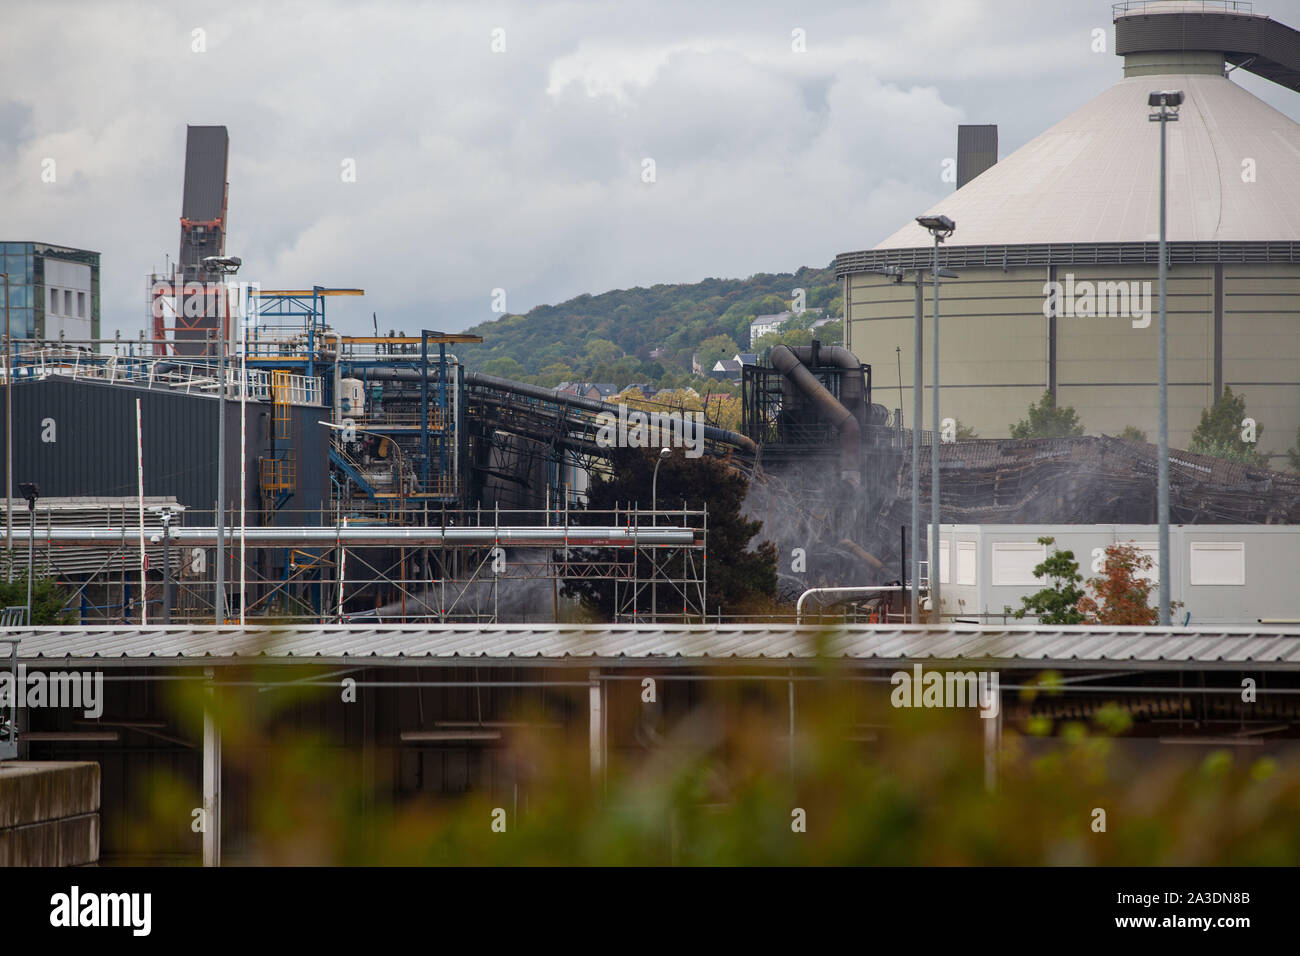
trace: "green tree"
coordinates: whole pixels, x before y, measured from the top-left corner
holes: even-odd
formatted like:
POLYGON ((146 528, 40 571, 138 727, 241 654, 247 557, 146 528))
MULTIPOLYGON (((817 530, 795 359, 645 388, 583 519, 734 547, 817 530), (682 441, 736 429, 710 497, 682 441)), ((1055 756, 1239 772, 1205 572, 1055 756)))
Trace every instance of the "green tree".
POLYGON ((1296 445, 1287 451, 1288 460, 1291 468, 1296 471, 1300 471, 1300 428, 1298 426, 1296 436, 1296 445))
POLYGON ((516 380, 522 378, 525 373, 523 366, 516 360, 507 356, 492 359, 482 364, 482 371, 487 374, 516 380))
MULTIPOLYGON (((777 581, 777 552, 774 544, 764 542, 752 551, 749 546, 762 527, 762 522, 744 518, 740 512, 749 484, 741 473, 712 457, 688 458, 678 449, 660 465, 657 486, 659 508, 679 509, 684 501, 690 510, 708 509, 708 564, 706 609, 734 613, 766 605, 775 598, 777 581)), ((597 513, 635 505, 642 509, 650 509, 656 449, 617 449, 611 457, 611 475, 595 481, 588 491, 589 510, 597 513)), ((589 611, 611 621, 615 612, 613 582, 575 578, 564 581, 563 594, 579 598, 589 611)), ((681 609, 682 595, 675 585, 659 584, 658 605, 660 609, 681 609)), ((681 554, 659 557, 660 577, 682 576, 681 554)), ((640 556, 639 576, 645 579, 653 573, 649 557, 640 556)), ((597 556, 589 549, 576 549, 578 562, 597 556)), ((593 515, 593 522, 608 522, 608 515, 593 515)), ((638 604, 650 606, 649 591, 638 604)))
MULTIPOLYGON (((32 622, 34 626, 65 624, 73 623, 74 615, 65 609, 68 598, 67 594, 52 578, 39 577, 33 582, 32 595, 32 622)), ((7 607, 16 606, 27 607, 27 588, 26 577, 24 576, 11 582, 0 580, 0 606, 7 607)))
POLYGON ((1242 437, 1245 430, 1243 423, 1247 417, 1244 395, 1234 394, 1229 386, 1225 386, 1223 393, 1211 407, 1203 410, 1198 425, 1194 431, 1188 451, 1250 464, 1263 465, 1267 463, 1267 456, 1260 452, 1257 443, 1263 427, 1254 427, 1254 442, 1247 441, 1242 437))
MULTIPOLYGON (((1039 623, 1057 625, 1079 624, 1085 622, 1085 616, 1079 609, 1079 602, 1087 593, 1077 585, 1083 581, 1072 551, 1053 548, 1052 552, 1034 568, 1034 576, 1048 580, 1049 585, 1035 593, 1022 598, 1022 607, 1015 612, 1016 619, 1022 619, 1028 614, 1036 615, 1039 623)), ((1055 542, 1053 537, 1045 536, 1037 539, 1040 544, 1051 547, 1055 542)))
POLYGON ((724 335, 715 335, 701 342, 696 353, 701 366, 707 373, 719 359, 730 359, 740 351, 736 343, 731 337, 724 335))
POLYGON ((1083 435, 1084 430, 1073 407, 1057 407, 1055 396, 1050 391, 1046 391, 1038 402, 1029 407, 1027 417, 1010 426, 1011 436, 1017 439, 1066 437, 1083 435))
POLYGON ((1148 443, 1147 434, 1142 430, 1132 425, 1126 425, 1119 433, 1116 437, 1122 440, 1131 442, 1148 443))

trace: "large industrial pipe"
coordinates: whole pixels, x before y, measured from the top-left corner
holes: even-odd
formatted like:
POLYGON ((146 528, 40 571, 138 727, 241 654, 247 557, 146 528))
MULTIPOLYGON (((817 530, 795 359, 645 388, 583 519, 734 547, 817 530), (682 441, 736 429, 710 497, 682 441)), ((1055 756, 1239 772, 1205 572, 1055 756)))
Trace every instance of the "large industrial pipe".
POLYGON ((865 381, 860 360, 847 348, 840 346, 823 346, 815 339, 810 346, 787 346, 798 360, 809 368, 829 365, 841 368, 852 374, 842 376, 840 402, 863 421, 866 414, 866 396, 865 381))
MULTIPOLYGON (((361 526, 249 527, 246 531, 246 544, 253 547, 333 547, 337 544, 354 547, 403 545, 409 547, 524 545, 569 547, 592 546, 627 547, 652 544, 690 545, 696 540, 694 529, 664 526, 568 526, 466 527, 361 526)), ((121 545, 139 535, 139 527, 35 528, 35 543, 60 547, 121 545)), ((215 546, 218 540, 217 529, 201 527, 172 529, 171 543, 181 546, 215 546)), ((15 544, 26 544, 30 535, 29 529, 13 528, 15 544)), ((146 535, 154 535, 158 529, 146 528, 146 535)))
MULTIPOLYGON (((551 402, 565 404, 597 413, 606 412, 617 416, 619 405, 529 384, 475 372, 466 372, 465 384, 497 389, 551 402)), ((741 448, 752 454, 757 454, 757 447, 753 441, 744 435, 714 426, 704 425, 704 439, 741 448)))
MULTIPOLYGON (((812 400, 821 412, 839 431, 841 452, 841 478, 856 486, 860 483, 860 466, 861 429, 857 417, 829 392, 808 369, 795 350, 785 345, 775 345, 770 351, 770 363, 812 400)), ((812 360, 812 347, 795 347, 804 352, 812 360)), ((854 367, 860 368, 860 363, 853 357, 854 367)), ((828 352, 840 347, 831 347, 828 352)))

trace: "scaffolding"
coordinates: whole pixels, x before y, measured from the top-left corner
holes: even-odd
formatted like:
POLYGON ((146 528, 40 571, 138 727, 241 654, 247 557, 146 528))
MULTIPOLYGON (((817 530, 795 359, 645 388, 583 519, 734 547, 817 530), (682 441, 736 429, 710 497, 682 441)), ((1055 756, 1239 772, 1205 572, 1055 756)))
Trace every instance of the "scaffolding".
MULTIPOLYGON (((336 516, 334 526, 239 527, 233 510, 222 549, 215 528, 171 527, 166 544, 167 559, 150 561, 144 595, 140 593, 139 527, 131 527, 134 512, 123 505, 113 515, 114 525, 72 527, 38 522, 34 531, 40 566, 68 595, 64 613, 82 625, 138 624, 145 604, 152 622, 166 603, 173 624, 213 620, 216 560, 225 560, 228 601, 223 619, 236 618, 241 596, 233 582, 245 581, 243 600, 247 616, 287 623, 429 623, 561 620, 561 590, 568 582, 607 582, 614 592, 615 621, 703 622, 706 615, 706 512, 686 509, 591 511, 560 509, 546 512, 544 524, 521 524, 538 513, 481 509, 465 510, 425 507, 422 525, 404 526, 363 517, 336 516), (240 569, 241 535, 245 537, 247 565, 240 569)), ((148 526, 149 555, 162 553, 161 527, 148 526)), ((14 553, 27 553, 28 529, 14 527, 14 553)))

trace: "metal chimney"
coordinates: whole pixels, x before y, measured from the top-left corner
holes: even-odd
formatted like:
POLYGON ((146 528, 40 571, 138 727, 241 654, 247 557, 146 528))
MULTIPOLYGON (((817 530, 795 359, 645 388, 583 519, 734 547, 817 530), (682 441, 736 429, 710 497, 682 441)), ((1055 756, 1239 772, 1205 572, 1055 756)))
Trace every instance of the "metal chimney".
POLYGON ((996 164, 998 157, 997 124, 990 125, 958 125, 957 176, 956 188, 960 189, 987 169, 996 164))

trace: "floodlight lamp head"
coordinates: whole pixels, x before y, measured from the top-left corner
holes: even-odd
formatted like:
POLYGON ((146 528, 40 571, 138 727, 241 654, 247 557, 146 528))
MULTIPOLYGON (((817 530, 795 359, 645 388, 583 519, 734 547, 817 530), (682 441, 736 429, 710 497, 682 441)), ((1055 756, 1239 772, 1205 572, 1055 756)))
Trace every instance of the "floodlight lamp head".
POLYGON ((942 242, 955 231, 955 222, 945 215, 927 215, 916 218, 917 223, 930 232, 935 237, 936 241, 942 242))
POLYGON ((242 264, 242 259, 238 257, 216 256, 208 256, 203 258, 203 266, 209 270, 219 272, 225 275, 232 275, 236 273, 242 264))
POLYGON ((1168 107, 1176 110, 1184 101, 1184 93, 1180 90, 1165 90, 1161 91, 1153 91, 1149 94, 1148 101, 1149 107, 1168 107))

